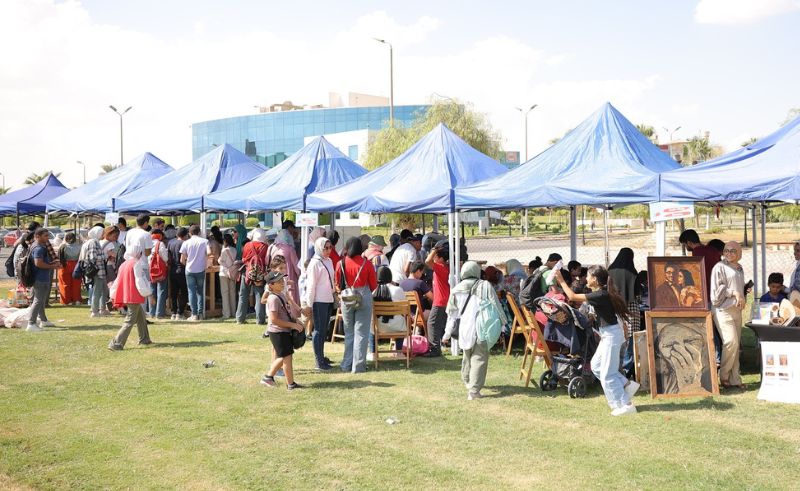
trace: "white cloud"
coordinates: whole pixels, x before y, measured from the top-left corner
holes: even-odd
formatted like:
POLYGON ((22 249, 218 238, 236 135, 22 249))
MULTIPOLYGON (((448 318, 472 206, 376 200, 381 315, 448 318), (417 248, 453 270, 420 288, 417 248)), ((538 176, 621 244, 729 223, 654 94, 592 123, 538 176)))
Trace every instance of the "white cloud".
POLYGON ((694 16, 695 22, 709 24, 742 24, 753 23, 765 18, 790 12, 800 10, 800 1, 796 0, 700 0, 695 10, 694 16))

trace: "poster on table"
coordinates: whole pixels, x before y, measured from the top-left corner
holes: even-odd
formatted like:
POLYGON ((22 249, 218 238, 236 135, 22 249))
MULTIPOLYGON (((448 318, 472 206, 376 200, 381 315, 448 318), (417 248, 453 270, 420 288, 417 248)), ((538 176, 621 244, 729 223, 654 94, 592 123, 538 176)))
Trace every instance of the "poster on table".
POLYGON ((758 395, 758 399, 773 402, 800 403, 800 378, 798 372, 800 368, 800 343, 792 342, 779 342, 761 341, 763 376, 760 389, 758 395))

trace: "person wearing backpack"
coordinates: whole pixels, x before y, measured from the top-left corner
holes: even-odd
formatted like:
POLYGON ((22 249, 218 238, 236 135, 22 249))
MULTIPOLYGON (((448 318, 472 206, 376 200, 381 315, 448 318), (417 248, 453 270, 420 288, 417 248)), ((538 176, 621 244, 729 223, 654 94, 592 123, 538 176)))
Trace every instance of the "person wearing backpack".
POLYGON ((551 253, 548 257, 547 261, 532 272, 522 283, 520 288, 519 299, 520 306, 528 308, 531 312, 535 312, 535 308, 534 301, 538 298, 544 296, 548 291, 548 280, 551 278, 549 274, 554 267, 563 258, 557 253, 551 253))
POLYGON ((105 308, 109 293, 106 278, 106 257, 102 250, 100 243, 104 233, 104 228, 100 226, 96 226, 88 231, 88 239, 83 245, 81 249, 80 260, 84 276, 86 283, 92 285, 90 292, 90 302, 91 310, 90 317, 101 317, 109 315, 109 311, 105 308))
POLYGON ((480 279, 481 273, 480 265, 473 261, 468 261, 461 267, 461 281, 452 289, 447 306, 448 323, 444 339, 458 336, 458 345, 463 351, 461 377, 468 391, 467 400, 481 399, 481 391, 485 383, 488 366, 490 349, 496 342, 504 325, 508 322, 493 286, 487 281, 480 279))
POLYGON ((168 284, 168 264, 169 256, 167 247, 164 241, 163 231, 156 229, 151 232, 153 243, 153 248, 149 260, 149 265, 152 295, 149 300, 149 318, 166 319, 166 298, 168 294, 167 288, 168 284))
POLYGON ((236 313, 237 324, 245 324, 250 302, 251 294, 255 296, 256 321, 258 325, 266 325, 266 307, 260 301, 264 293, 266 275, 268 271, 267 256, 268 247, 266 243, 266 233, 262 228, 257 228, 252 231, 252 240, 244 244, 242 251, 243 276, 240 282, 239 302, 236 313))
POLYGON ((337 288, 341 293, 341 311, 343 328, 345 336, 344 343, 344 354, 340 367, 343 372, 361 373, 366 372, 366 357, 368 346, 368 339, 372 318, 372 292, 377 286, 377 280, 375 270, 371 263, 362 256, 363 248, 359 237, 350 237, 347 242, 345 249, 346 253, 342 258, 336 271, 335 280, 337 288))
POLYGON ((21 286, 22 265, 22 261, 30 252, 30 248, 34 245, 35 239, 35 232, 28 232, 23 235, 21 242, 14 247, 11 257, 12 257, 13 271, 12 275, 17 280, 17 284, 21 286))
POLYGON ((51 287, 51 271, 61 268, 61 263, 49 244, 49 233, 47 229, 41 228, 34 233, 35 243, 31 246, 29 255, 23 261, 23 270, 22 274, 24 281, 33 280, 32 292, 33 298, 30 308, 30 316, 26 331, 37 332, 44 327, 53 327, 52 323, 48 321, 45 311, 47 300, 51 287), (28 278, 29 274, 33 278, 28 278))
POLYGON ((186 308, 188 301, 188 293, 185 274, 183 265, 180 260, 180 249, 183 243, 188 237, 188 229, 182 226, 177 232, 176 238, 170 241, 167 247, 169 259, 169 281, 171 285, 170 296, 170 300, 172 312, 172 320, 184 320, 186 308))

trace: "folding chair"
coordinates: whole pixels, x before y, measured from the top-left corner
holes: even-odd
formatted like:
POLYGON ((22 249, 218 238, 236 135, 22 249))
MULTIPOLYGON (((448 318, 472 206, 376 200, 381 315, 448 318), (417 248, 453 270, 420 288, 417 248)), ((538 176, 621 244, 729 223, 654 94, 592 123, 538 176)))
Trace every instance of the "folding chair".
POLYGON ((507 295, 506 298, 513 315, 513 317, 510 334, 508 339, 507 356, 511 354, 514 336, 517 334, 525 334, 525 330, 527 322, 520 310, 513 295, 507 295))
MULTIPOLYGON (((523 326, 526 343, 525 350, 520 370, 520 379, 525 379, 525 387, 530 386, 533 364, 536 356, 542 356, 545 364, 549 369, 552 365, 552 355, 547 344, 544 340, 543 334, 538 322, 530 310, 523 306, 522 311, 527 322, 523 326)), ((538 386, 537 382, 533 380, 534 385, 538 386)))
POLYGON ((341 309, 337 306, 335 316, 331 317, 334 319, 333 328, 331 331, 331 338, 330 340, 331 344, 335 343, 336 339, 340 339, 344 340, 345 336, 344 334, 343 327, 341 329, 341 334, 339 333, 342 317, 341 313, 341 309))
POLYGON ((406 299, 409 303, 411 307, 416 307, 416 311, 413 315, 412 326, 412 331, 416 332, 416 329, 420 329, 421 335, 426 336, 427 338, 427 333, 421 300, 417 291, 406 292, 406 299))
MULTIPOLYGON (((377 301, 373 303, 373 317, 372 328, 375 341, 374 364, 374 368, 378 368, 380 354, 403 353, 402 350, 391 349, 387 350, 380 350, 380 340, 384 339, 395 340, 399 338, 408 338, 410 344, 412 331, 412 324, 410 308, 410 303, 406 301, 400 302, 389 302, 377 301), (406 332, 395 332, 383 333, 378 331, 378 317, 387 315, 389 316, 396 315, 404 316, 406 321, 406 332)), ((411 348, 409 345, 405 351, 405 356, 407 368, 410 368, 411 348)))

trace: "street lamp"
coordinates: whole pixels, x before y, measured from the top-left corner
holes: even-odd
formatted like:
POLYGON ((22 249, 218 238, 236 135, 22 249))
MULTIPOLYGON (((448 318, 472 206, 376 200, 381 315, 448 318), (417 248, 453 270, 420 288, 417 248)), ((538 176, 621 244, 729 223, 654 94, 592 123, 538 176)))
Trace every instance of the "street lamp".
POLYGON ((1 172, 0 171, 0 176, 2 176, 2 186, 5 191, 5 174, 1 172))
POLYGON ((123 153, 123 115, 127 113, 133 107, 131 106, 120 113, 113 105, 109 105, 110 109, 118 115, 120 119, 120 166, 124 164, 123 153))
MULTIPOLYGON (((519 107, 516 107, 517 110, 524 114, 524 131, 525 153, 525 162, 529 161, 528 160, 528 115, 531 111, 537 107, 537 104, 534 104, 526 111, 519 107)), ((524 216, 525 224, 525 236, 528 237, 528 210, 526 207, 524 216)))
POLYGON ((86 168, 85 164, 81 161, 77 161, 75 162, 83 167, 83 184, 86 184, 86 168))
POLYGON ((393 92, 393 48, 391 43, 383 39, 373 38, 375 40, 381 43, 385 44, 389 46, 389 54, 390 76, 390 127, 394 127, 394 115, 393 92))
POLYGON ((674 133, 676 133, 680 128, 681 130, 682 126, 678 126, 671 131, 667 128, 666 127, 662 127, 669 135, 670 139, 669 143, 671 143, 675 140, 673 140, 674 133))

